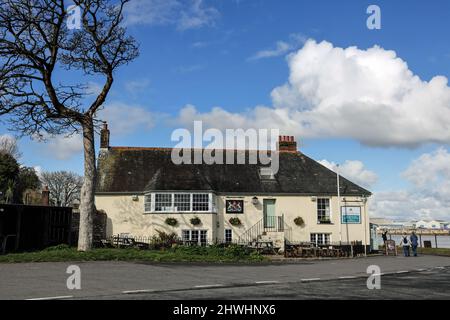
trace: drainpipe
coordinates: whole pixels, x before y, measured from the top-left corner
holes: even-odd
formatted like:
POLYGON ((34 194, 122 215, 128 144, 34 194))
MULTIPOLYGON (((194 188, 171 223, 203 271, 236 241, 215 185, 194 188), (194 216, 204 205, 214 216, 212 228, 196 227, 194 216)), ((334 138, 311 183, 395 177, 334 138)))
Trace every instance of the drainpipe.
POLYGON ((338 209, 339 229, 339 235, 340 245, 342 245, 342 223, 340 203, 340 193, 339 174, 339 164, 337 164, 336 172, 337 174, 337 191, 338 209))

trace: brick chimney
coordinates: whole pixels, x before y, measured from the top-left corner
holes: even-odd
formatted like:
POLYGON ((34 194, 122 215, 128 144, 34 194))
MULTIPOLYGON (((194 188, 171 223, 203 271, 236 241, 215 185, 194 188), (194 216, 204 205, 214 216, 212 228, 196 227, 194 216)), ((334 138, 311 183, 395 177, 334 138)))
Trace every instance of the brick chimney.
POLYGON ((109 149, 109 146, 110 132, 108 128, 107 122, 103 122, 103 127, 100 132, 100 149, 109 149))
POLYGON ((50 192, 49 191, 48 186, 44 186, 43 190, 42 191, 42 195, 41 199, 43 207, 44 206, 49 206, 49 196, 50 192))
POLYGON ((293 152, 293 153, 297 152, 297 143, 294 139, 294 136, 279 136, 279 140, 277 144, 277 150, 280 152, 293 152))

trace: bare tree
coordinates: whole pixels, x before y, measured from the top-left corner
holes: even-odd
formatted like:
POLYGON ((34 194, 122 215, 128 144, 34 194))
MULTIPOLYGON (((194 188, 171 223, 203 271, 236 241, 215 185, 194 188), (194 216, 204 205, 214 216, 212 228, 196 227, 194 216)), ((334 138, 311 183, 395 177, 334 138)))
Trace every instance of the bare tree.
POLYGON ((113 83, 115 69, 128 63, 138 56, 138 47, 135 40, 127 35, 122 23, 124 6, 129 0, 108 1, 104 0, 72 0, 80 11, 81 30, 69 30, 66 23, 68 15, 65 0, 0 0, 0 114, 8 114, 13 128, 19 131, 22 135, 45 136, 45 134, 56 134, 82 132, 84 151, 84 182, 81 190, 80 209, 80 224, 78 250, 84 251, 92 248, 93 234, 94 192, 96 177, 96 160, 94 138, 97 121, 96 114, 104 103, 113 83), (103 78, 104 82, 100 93, 89 102, 86 87, 87 79, 82 83, 74 83, 73 79, 81 75, 88 77, 103 78))
POLYGON ((63 171, 58 171, 54 172, 41 172, 41 182, 43 186, 48 186, 50 193, 50 201, 52 205, 61 206, 72 206, 75 200, 80 201, 80 193, 83 181, 83 178, 77 174, 73 172, 63 171))
POLYGON ((0 153, 5 153, 10 155, 17 160, 19 160, 20 159, 22 155, 18 147, 17 141, 14 137, 7 135, 3 135, 1 136, 0 137, 0 153))

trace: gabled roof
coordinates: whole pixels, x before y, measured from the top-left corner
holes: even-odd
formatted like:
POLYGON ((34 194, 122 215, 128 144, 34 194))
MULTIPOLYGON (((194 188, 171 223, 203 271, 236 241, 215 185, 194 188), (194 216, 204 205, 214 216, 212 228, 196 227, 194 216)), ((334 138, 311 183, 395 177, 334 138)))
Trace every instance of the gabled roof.
MULTIPOLYGON (((144 148, 122 147, 111 147, 106 151, 101 152, 99 158, 96 193, 139 193, 156 190, 161 191, 212 191, 218 193, 283 194, 328 195, 337 195, 336 173, 323 166, 300 152, 279 152, 279 169, 273 180, 263 179, 260 174, 261 165, 255 164, 187 164, 175 165, 171 159, 172 148, 144 148)), ((369 191, 341 177, 340 186, 342 196, 348 195, 367 196, 372 195, 369 191)), ((247 158, 254 151, 246 151, 247 158)))

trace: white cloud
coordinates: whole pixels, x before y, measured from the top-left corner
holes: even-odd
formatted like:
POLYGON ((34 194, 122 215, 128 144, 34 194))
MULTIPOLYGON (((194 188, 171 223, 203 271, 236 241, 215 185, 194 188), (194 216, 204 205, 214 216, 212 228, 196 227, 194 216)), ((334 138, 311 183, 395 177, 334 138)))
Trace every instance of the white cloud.
POLYGON ((203 48, 208 46, 209 44, 208 42, 202 41, 198 41, 191 44, 192 49, 193 48, 203 48))
POLYGON ((411 188, 406 190, 375 193, 371 205, 371 211, 374 215, 381 216, 379 215, 400 219, 410 218, 411 219, 437 219, 450 220, 450 153, 445 149, 441 147, 430 153, 426 153, 411 162, 407 169, 400 175, 411 183, 411 188))
POLYGON ((202 70, 205 68, 205 65, 201 64, 194 64, 196 65, 181 66, 174 68, 174 72, 181 74, 186 74, 202 70))
POLYGON ((44 144, 44 149, 46 153, 59 160, 67 160, 76 155, 79 155, 83 150, 82 138, 81 134, 73 134, 75 135, 67 136, 61 135, 53 137, 46 137, 45 142, 40 142, 44 144))
POLYGON ((206 26, 213 26, 219 15, 218 10, 213 7, 205 5, 203 0, 134 0, 127 4, 124 11, 126 25, 174 25, 176 29, 182 31, 190 29, 194 29, 206 26))
POLYGON ((85 92, 88 95, 94 95, 96 96, 100 94, 103 88, 99 83, 91 81, 92 82, 88 82, 85 92))
POLYGON ((177 24, 177 29, 183 31, 183 30, 194 29, 199 28, 205 26, 210 26, 214 25, 215 21, 220 16, 218 10, 212 7, 206 7, 202 0, 192 0, 187 8, 181 12, 180 18, 177 24))
POLYGON ((402 177, 413 183, 415 187, 422 189, 429 189, 429 185, 441 185, 450 182, 450 154, 445 148, 441 147, 432 152, 423 154, 418 158, 412 161, 409 167, 402 173, 402 177))
POLYGON ((109 126, 116 136, 121 134, 125 135, 133 132, 151 129, 154 125, 156 115, 142 107, 138 106, 134 106, 119 102, 107 104, 104 109, 99 112, 98 117, 100 119, 108 122, 109 126))
POLYGON ((142 79, 138 80, 132 80, 128 81, 125 85, 125 90, 132 94, 133 95, 135 95, 144 90, 149 86, 150 82, 148 79, 142 79))
POLYGON ((38 177, 41 178, 42 176, 43 168, 40 166, 35 166, 33 167, 38 177))
POLYGON ((259 51, 249 58, 247 59, 251 61, 253 60, 257 60, 265 58, 275 57, 284 55, 291 51, 296 50, 307 40, 303 35, 299 34, 291 34, 288 41, 277 41, 274 48, 268 49, 263 50, 259 51))
MULTIPOLYGON (((368 188, 372 186, 377 182, 378 178, 377 174, 365 168, 363 162, 356 160, 347 160, 339 166, 339 174, 344 177, 353 182, 363 187, 368 188)), ((337 172, 337 164, 324 159, 324 160, 317 161, 331 170, 337 172)))
MULTIPOLYGON (((231 113, 217 107, 211 111, 203 113, 195 111, 195 117, 213 120, 208 126, 222 128, 234 119, 239 119, 242 127, 255 127, 282 128, 283 132, 301 137, 317 137, 352 138, 366 145, 413 147, 427 142, 450 143, 450 91, 445 76, 436 76, 427 82, 414 75, 403 60, 397 57, 395 52, 386 50, 377 46, 364 50, 355 47, 339 48, 326 41, 318 43, 309 39, 301 50, 289 56, 288 61, 290 72, 288 82, 272 91, 273 107, 259 106, 241 113, 231 113), (219 120, 217 114, 222 116, 219 120)), ((186 114, 192 116, 194 112, 181 112, 179 119, 181 123, 186 122, 181 116, 186 114)))

